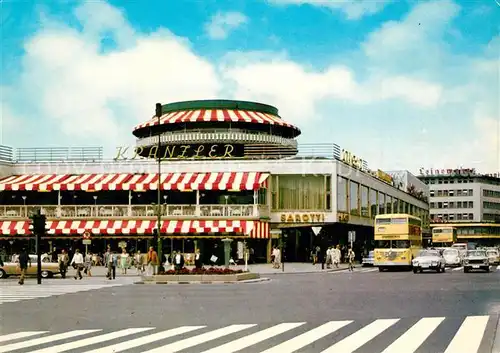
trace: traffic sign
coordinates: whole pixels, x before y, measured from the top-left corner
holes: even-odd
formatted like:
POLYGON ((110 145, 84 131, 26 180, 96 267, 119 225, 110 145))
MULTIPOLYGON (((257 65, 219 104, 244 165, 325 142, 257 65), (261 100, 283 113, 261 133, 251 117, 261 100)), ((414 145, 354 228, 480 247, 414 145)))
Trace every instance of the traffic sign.
POLYGON ((323 227, 312 227, 312 229, 315 235, 318 235, 320 232, 322 228, 323 227))
POLYGON ((84 245, 90 245, 92 241, 90 240, 92 239, 83 239, 82 242, 84 245))
POLYGON ((88 240, 91 239, 91 233, 89 231, 85 231, 83 234, 83 238, 84 240, 88 240))
POLYGON ((348 241, 351 243, 355 242, 356 238, 356 232, 354 231, 349 231, 348 234, 348 241))

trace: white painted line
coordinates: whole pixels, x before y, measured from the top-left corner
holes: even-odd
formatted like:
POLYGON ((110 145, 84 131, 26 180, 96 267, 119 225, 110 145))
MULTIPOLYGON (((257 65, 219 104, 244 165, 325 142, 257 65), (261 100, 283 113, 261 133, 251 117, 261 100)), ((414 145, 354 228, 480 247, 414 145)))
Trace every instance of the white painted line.
POLYGON ((400 352, 410 353, 415 352, 422 344, 435 330, 441 323, 445 318, 440 316, 439 318, 424 318, 420 320, 401 336, 381 353, 402 353, 400 352))
POLYGON ((214 348, 202 353, 233 353, 244 349, 278 335, 303 325, 306 323, 302 322, 300 323, 283 323, 269 328, 241 338, 236 340, 214 348))
POLYGON ((112 352, 116 353, 120 352, 141 346, 172 337, 183 334, 200 329, 207 326, 185 326, 165 331, 152 334, 135 339, 130 341, 126 341, 89 351, 83 353, 107 353, 112 352))
POLYGON ((39 335, 49 332, 47 331, 24 331, 26 332, 21 332, 4 335, 0 336, 0 343, 3 342, 24 338, 30 337, 32 336, 39 335))
POLYGON ((255 324, 249 324, 245 325, 233 325, 229 326, 202 334, 173 343, 157 348, 142 353, 172 353, 176 352, 193 347, 225 336, 256 326, 255 324))
POLYGON ((382 320, 377 320, 368 325, 351 335, 326 349, 321 353, 351 353, 358 349, 362 346, 370 341, 378 335, 383 332, 396 323, 401 319, 380 319, 382 320))
POLYGON ((489 318, 489 316, 469 316, 464 321, 444 353, 477 353, 481 343, 489 318))
POLYGON ((34 351, 29 353, 59 353, 68 351, 91 345, 100 343, 119 338, 154 329, 152 328, 131 328, 97 336, 71 342, 34 351))
MULTIPOLYGON (((70 331, 65 333, 47 336, 41 338, 29 340, 25 341, 4 346, 0 346, 0 353, 7 352, 27 348, 39 345, 50 343, 56 341, 75 337, 95 332, 101 330, 76 330, 74 331, 70 331)), ((55 351, 50 348, 51 352, 55 351)))
POLYGON ((463 270, 463 266, 455 268, 451 269, 454 271, 459 271, 463 270))
POLYGON ((301 349, 306 346, 330 334, 353 322, 354 321, 332 321, 318 327, 293 338, 269 349, 260 353, 282 353, 284 352, 291 353, 301 349))

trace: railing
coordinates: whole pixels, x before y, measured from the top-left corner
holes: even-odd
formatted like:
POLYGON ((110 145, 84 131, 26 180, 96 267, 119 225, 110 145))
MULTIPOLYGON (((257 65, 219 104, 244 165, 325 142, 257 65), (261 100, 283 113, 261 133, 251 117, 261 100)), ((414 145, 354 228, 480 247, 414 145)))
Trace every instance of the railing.
MULTIPOLYGON (((44 205, 36 206, 8 206, 0 206, 0 219, 26 219, 39 209, 48 218, 76 219, 97 218, 124 218, 131 217, 135 218, 144 217, 157 217, 157 207, 154 205, 74 205, 48 206, 44 205)), ((175 218, 250 218, 269 217, 269 207, 264 205, 160 205, 162 217, 175 218)))
POLYGON ((9 163, 13 162, 14 158, 14 155, 13 148, 8 146, 2 145, 0 145, 0 161, 3 162, 9 162, 9 163))
POLYGON ((15 162, 47 162, 70 161, 101 161, 103 158, 103 147, 55 147, 53 148, 19 148, 15 150, 15 162))

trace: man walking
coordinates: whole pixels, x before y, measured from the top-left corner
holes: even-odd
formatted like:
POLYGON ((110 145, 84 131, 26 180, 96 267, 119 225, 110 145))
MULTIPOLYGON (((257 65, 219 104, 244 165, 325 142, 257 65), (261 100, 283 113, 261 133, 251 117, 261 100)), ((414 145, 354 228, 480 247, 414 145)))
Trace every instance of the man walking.
POLYGON ((81 280, 83 277, 81 273, 81 272, 84 267, 84 260, 83 256, 80 252, 79 249, 76 249, 72 260, 71 263, 75 268, 76 270, 76 274, 74 277, 75 281, 77 278, 77 277, 81 280))
POLYGON ((18 258, 20 270, 21 275, 20 276, 19 285, 23 285, 28 265, 28 263, 31 268, 31 259, 30 259, 28 254, 26 248, 23 248, 18 258))

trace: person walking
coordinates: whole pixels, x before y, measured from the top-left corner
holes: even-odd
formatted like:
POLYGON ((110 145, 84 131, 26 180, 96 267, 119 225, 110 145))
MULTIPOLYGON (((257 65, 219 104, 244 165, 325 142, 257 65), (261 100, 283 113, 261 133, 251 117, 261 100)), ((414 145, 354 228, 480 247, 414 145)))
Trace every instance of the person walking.
POLYGON ((201 269, 203 265, 202 262, 200 251, 200 249, 196 249, 194 262, 195 264, 195 268, 197 269, 201 269))
POLYGON ((152 275, 156 275, 158 270, 159 261, 157 253, 154 249, 153 247, 150 247, 147 255, 147 259, 148 273, 151 273, 152 275))
POLYGON ((341 254, 340 245, 336 245, 338 246, 333 249, 332 250, 332 259, 333 263, 337 269, 338 267, 339 269, 339 265, 341 258, 341 254))
POLYGON ((347 255, 348 260, 349 264, 349 271, 353 271, 354 267, 355 255, 355 253, 352 248, 349 248, 347 255))
POLYGON ((63 249, 62 248, 61 253, 58 258, 59 268, 61 275, 61 276, 64 280, 66 277, 67 269, 69 261, 69 257, 65 250, 63 249))
POLYGON ((81 273, 82 269, 84 269, 84 258, 82 254, 80 253, 79 249, 76 249, 71 264, 75 268, 76 272, 74 279, 77 280, 77 276, 80 281, 83 277, 81 273))
POLYGON ((91 271, 92 265, 92 259, 93 257, 91 253, 87 253, 85 256, 85 268, 84 272, 86 273, 88 277, 91 277, 92 275, 91 271))
POLYGON ((26 248, 23 248, 18 258, 20 270, 20 276, 19 285, 23 285, 26 273, 28 266, 31 267, 31 260, 27 252, 26 248))

